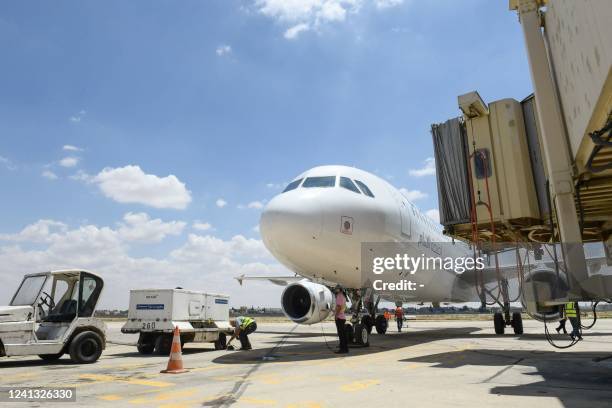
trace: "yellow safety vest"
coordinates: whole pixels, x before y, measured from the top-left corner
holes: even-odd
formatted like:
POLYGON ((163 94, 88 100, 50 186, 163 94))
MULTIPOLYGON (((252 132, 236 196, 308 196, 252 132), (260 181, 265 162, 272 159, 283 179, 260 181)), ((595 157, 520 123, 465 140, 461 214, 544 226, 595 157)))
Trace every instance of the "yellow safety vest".
POLYGON ((242 330, 244 329, 254 322, 254 319, 253 319, 249 317, 242 317, 242 321, 240 325, 240 329, 242 330))
POLYGON ((574 302, 570 302, 565 304, 565 316, 569 318, 570 317, 577 317, 577 313, 574 302))

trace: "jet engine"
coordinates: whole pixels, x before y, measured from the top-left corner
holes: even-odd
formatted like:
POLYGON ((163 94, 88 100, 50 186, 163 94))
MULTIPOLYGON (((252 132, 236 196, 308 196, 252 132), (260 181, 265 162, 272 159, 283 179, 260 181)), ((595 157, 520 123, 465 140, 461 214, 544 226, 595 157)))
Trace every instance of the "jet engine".
POLYGON ((320 322, 329 316, 333 309, 334 298, 331 292, 326 286, 308 281, 304 280, 288 285, 284 290, 281 296, 281 303, 284 314, 293 321, 300 324, 312 324, 320 322))
POLYGON ((562 305, 556 305, 552 306, 544 305, 543 302, 564 297, 568 290, 568 286, 565 274, 560 271, 558 277, 556 271, 546 268, 541 268, 528 273, 523 282, 522 301, 529 315, 536 320, 549 322, 558 321, 561 317, 562 305))

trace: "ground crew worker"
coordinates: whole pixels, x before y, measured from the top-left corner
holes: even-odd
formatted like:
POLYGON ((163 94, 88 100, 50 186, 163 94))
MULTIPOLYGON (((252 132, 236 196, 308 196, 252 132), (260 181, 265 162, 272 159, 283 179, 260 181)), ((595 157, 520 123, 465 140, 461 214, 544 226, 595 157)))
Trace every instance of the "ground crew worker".
POLYGON ((251 350, 252 348, 251 344, 248 338, 248 335, 256 331, 257 327, 255 320, 249 317, 240 316, 230 321, 231 326, 235 328, 234 332, 227 344, 229 346, 232 340, 238 337, 241 343, 241 350, 251 350))
POLYGON ((578 313, 577 302, 568 302, 565 306, 565 317, 569 320, 571 324, 573 329, 570 335, 573 341, 578 337, 578 340, 583 340, 580 331, 580 323, 578 313))
POLYGON ((562 310, 561 313, 561 319, 559 320, 559 324, 557 328, 556 329, 557 333, 560 333, 560 330, 563 330, 563 334, 567 334, 566 325, 567 318, 564 313, 564 310, 562 310))
POLYGON ((397 323, 398 331, 400 333, 402 328, 404 315, 403 309, 401 306, 397 306, 395 310, 395 318, 397 323))
POLYGON ((336 304, 334 314, 338 337, 339 337, 339 349, 334 353, 339 354, 345 354, 349 352, 347 335, 345 327, 346 319, 345 313, 346 305, 346 297, 341 286, 337 284, 334 289, 336 304))
POLYGON ((384 316, 387 321, 390 319, 390 314, 388 310, 386 309, 384 309, 384 316))

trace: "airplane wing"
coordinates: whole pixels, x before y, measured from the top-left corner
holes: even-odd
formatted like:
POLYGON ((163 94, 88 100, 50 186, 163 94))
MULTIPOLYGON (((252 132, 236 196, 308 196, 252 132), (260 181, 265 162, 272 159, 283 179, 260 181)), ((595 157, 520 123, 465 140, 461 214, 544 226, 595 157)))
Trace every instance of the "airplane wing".
POLYGON ((239 282, 241 286, 245 280, 264 281, 268 281, 276 285, 281 286, 286 286, 291 283, 300 281, 305 278, 298 276, 247 276, 244 274, 234 278, 239 282))

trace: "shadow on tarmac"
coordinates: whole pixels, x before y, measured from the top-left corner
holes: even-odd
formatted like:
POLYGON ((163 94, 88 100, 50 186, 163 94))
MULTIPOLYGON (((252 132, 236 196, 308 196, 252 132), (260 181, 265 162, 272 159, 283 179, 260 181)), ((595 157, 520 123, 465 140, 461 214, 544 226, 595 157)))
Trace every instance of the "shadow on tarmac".
POLYGON ((608 364, 597 363, 596 359, 603 352, 565 352, 533 350, 466 349, 411 358, 399 361, 409 363, 428 363, 433 368, 450 369, 464 367, 470 367, 477 370, 479 366, 495 366, 501 369, 494 374, 480 380, 480 384, 491 384, 490 393, 511 396, 525 396, 556 397, 567 408, 584 407, 609 407, 612 396, 612 367, 608 364), (522 384, 513 384, 517 376, 522 384), (529 372, 525 372, 525 367, 530 367, 529 372))

